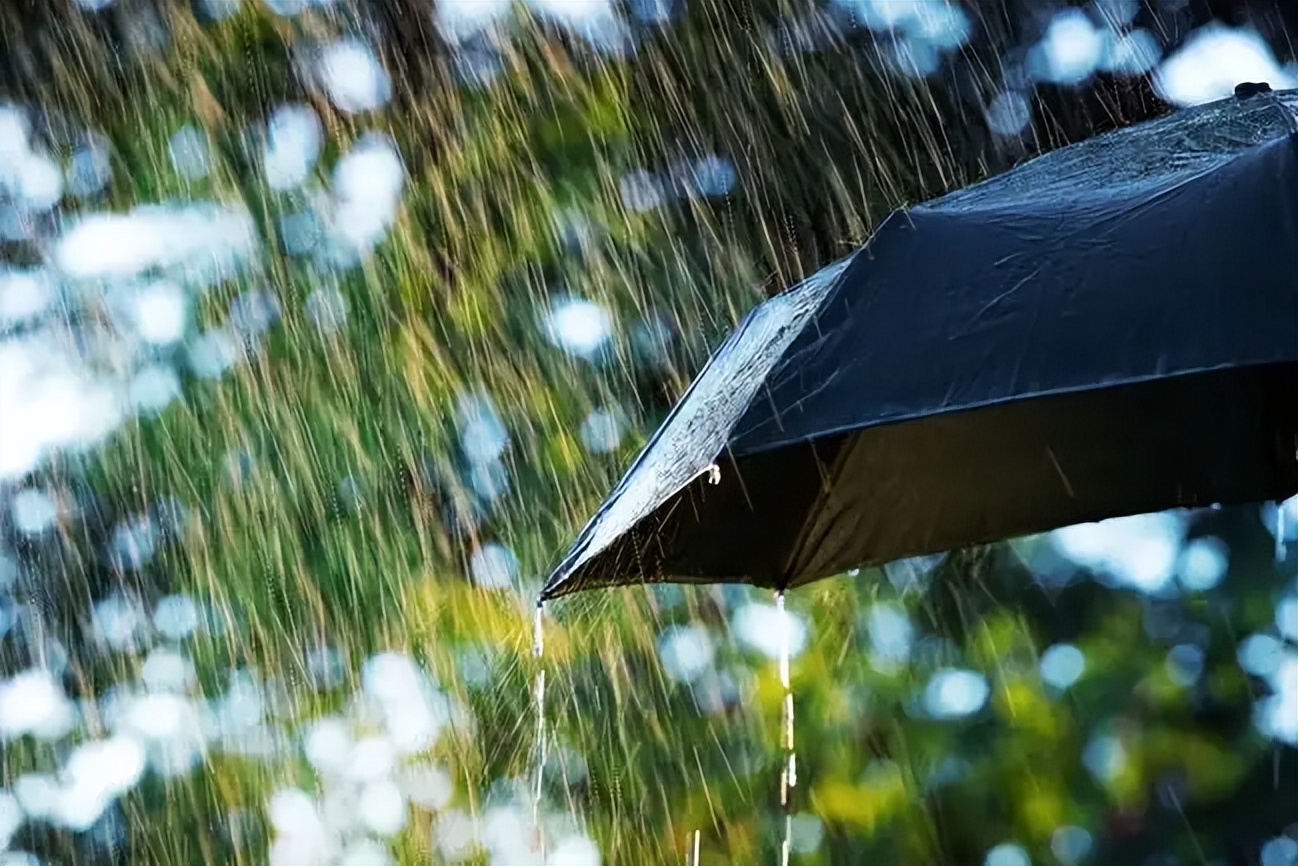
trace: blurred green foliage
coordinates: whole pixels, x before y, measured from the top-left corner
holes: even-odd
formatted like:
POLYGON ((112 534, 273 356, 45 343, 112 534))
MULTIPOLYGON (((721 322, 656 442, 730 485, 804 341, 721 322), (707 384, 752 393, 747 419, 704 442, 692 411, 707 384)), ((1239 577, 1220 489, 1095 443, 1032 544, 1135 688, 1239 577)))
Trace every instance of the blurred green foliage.
MULTIPOLYGON (((409 174, 402 211, 387 241, 360 268, 331 276, 353 310, 345 331, 321 340, 302 315, 302 298, 325 277, 284 255, 267 255, 259 272, 212 294, 209 319, 250 283, 273 288, 283 301, 283 324, 267 345, 220 383, 187 382, 186 400, 121 432, 92 462, 51 468, 52 480, 90 485, 114 515, 140 511, 160 497, 178 497, 192 512, 183 539, 134 577, 109 572, 88 553, 45 565, 62 576, 56 606, 70 634, 90 599, 125 580, 147 599, 183 590, 230 614, 223 630, 189 647, 210 689, 230 667, 250 667, 292 683, 292 715, 306 720, 341 706, 342 694, 314 689, 300 677, 305 651, 325 641, 339 648, 350 685, 366 657, 387 647, 409 651, 470 707, 477 724, 436 747, 455 780, 455 804, 473 810, 498 779, 528 778, 532 762, 530 593, 716 341, 747 306, 846 252, 891 208, 965 183, 1022 155, 989 140, 976 113, 978 46, 957 81, 898 81, 849 38, 819 54, 781 53, 767 37, 784 2, 699 1, 625 60, 600 59, 540 21, 521 26, 505 49, 503 75, 483 87, 455 83, 447 46, 377 0, 284 18, 248 1, 232 17, 211 22, 180 2, 119 2, 92 16, 61 0, 0 10, 7 95, 104 131, 114 143, 112 206, 190 197, 246 202, 272 249, 281 196, 266 188, 246 147, 248 128, 284 100, 309 101, 329 132, 324 167, 366 130, 385 130, 397 141, 409 174), (645 371, 622 338, 605 363, 591 364, 556 353, 537 326, 543 301, 561 289, 603 303, 623 324, 660 310, 680 335, 664 363, 645 371), (296 80, 293 49, 346 31, 377 32, 394 81, 394 103, 374 114, 343 115, 296 80), (447 509, 467 501, 453 421, 458 396, 475 388, 492 395, 510 433, 510 494, 470 533, 446 523, 447 509), (624 172, 710 151, 730 157, 740 179, 733 194, 633 213, 618 194, 624 172), (509 543, 525 576, 521 593, 477 589, 464 579, 467 555, 493 538, 509 543), (575 432, 588 411, 621 399, 635 430, 612 454, 587 454, 575 432), (178 176, 166 158, 168 136, 190 122, 212 142, 213 172, 201 182, 178 176), (156 10, 171 37, 164 51, 125 51, 122 35, 141 8, 156 10), (575 251, 563 233, 562 215, 577 214, 590 233, 575 251), (342 505, 335 492, 344 476, 355 480, 363 506, 342 505), (464 675, 465 653, 486 654, 486 680, 464 675), (235 482, 230 454, 247 454, 251 468, 235 482)), ((1095 839, 1084 863, 1257 863, 1259 846, 1298 819, 1298 759, 1254 730, 1249 713, 1263 686, 1238 670, 1236 644, 1267 625, 1294 563, 1275 566, 1256 508, 1202 514, 1193 532, 1222 538, 1233 553, 1220 587, 1159 602, 1082 577, 1055 587, 1029 572, 1029 544, 952 555, 923 589, 898 590, 876 569, 808 588, 789 600, 812 626, 809 645, 793 664, 801 777, 796 807, 824 825, 821 844, 794 854, 795 863, 980 864, 991 847, 1015 839, 1040 863, 1060 862, 1050 844, 1064 825, 1084 827, 1095 839), (988 706, 967 719, 943 722, 916 713, 916 692, 944 666, 979 671, 992 686, 988 706), (879 667, 864 635, 872 604, 907 610, 922 639, 904 664, 879 667), (1041 682, 1040 653, 1063 641, 1084 651, 1086 674, 1064 694, 1041 682), (1190 629, 1204 650, 1203 674, 1189 687, 1168 678, 1167 649, 1190 629), (1107 778, 1095 779, 1082 757, 1099 734, 1116 738, 1126 758, 1107 778), (1152 616, 1170 617, 1176 628, 1151 636, 1152 616)), ((711 705, 664 677, 656 643, 667 625, 696 623, 723 639, 742 590, 617 591, 556 604, 547 620, 548 706, 556 740, 581 754, 588 772, 575 786, 548 772, 547 797, 586 820, 608 864, 682 862, 688 833, 702 831, 702 864, 769 862, 783 828, 776 794, 780 689, 773 664, 733 640, 722 640, 713 666, 735 674, 738 699, 711 705)), ((189 777, 150 782, 124 801, 129 830, 121 863, 262 863, 266 859, 265 799, 281 784, 313 784, 298 743, 287 742, 269 759, 214 754, 189 777)), ((1141 87, 1104 81, 1085 95, 1041 95, 1045 145, 1158 110, 1141 87)), ((419 813, 396 846, 402 864, 431 862, 433 817, 419 813)), ((4 778, 48 764, 38 747, 5 746, 4 778)), ((90 662, 83 673, 92 692, 129 673, 129 659, 90 662)), ((77 842, 55 833, 41 842, 51 863, 76 860, 77 842)))

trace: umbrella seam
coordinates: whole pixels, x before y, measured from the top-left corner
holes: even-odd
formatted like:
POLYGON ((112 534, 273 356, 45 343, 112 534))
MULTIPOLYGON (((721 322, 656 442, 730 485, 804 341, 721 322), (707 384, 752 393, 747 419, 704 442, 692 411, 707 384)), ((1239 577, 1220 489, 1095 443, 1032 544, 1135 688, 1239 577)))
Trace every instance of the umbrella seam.
POLYGON ((872 429, 924 419, 975 411, 1024 401, 1104 390, 1130 385, 1136 385, 1227 370, 1247 370, 1259 367, 1298 364, 1298 356, 1289 359, 1252 362, 1247 364, 1222 364, 1182 371, 1172 374, 1152 374, 1106 383, 1101 387, 1090 385, 1071 386, 993 399, 952 408, 913 412, 879 421, 862 424, 850 424, 822 431, 811 437, 788 438, 766 443, 756 448, 743 450, 738 456, 744 458, 755 456, 789 446, 811 443, 836 436, 864 432, 872 429))

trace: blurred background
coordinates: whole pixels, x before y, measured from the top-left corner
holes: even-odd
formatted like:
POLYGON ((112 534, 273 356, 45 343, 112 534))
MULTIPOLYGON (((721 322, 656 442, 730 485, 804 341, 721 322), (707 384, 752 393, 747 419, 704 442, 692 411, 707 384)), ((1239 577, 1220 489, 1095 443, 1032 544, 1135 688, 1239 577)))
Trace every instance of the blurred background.
POLYGON ((1295 866, 1298 856, 1298 502, 1121 519, 845 575, 791 593, 783 621, 768 591, 660 586, 577 595, 547 607, 545 657, 531 656, 531 608, 543 577, 717 343, 748 307, 853 249, 887 213, 1089 135, 1230 94, 1240 80, 1297 88, 1298 3, 1276 0, 13 0, 0 6, 0 864, 444 864, 588 866, 687 862, 697 831, 701 864, 776 863, 781 840, 778 639, 790 630, 800 766, 791 841, 793 864, 1295 866), (541 754, 530 682, 546 665, 549 747, 541 754))

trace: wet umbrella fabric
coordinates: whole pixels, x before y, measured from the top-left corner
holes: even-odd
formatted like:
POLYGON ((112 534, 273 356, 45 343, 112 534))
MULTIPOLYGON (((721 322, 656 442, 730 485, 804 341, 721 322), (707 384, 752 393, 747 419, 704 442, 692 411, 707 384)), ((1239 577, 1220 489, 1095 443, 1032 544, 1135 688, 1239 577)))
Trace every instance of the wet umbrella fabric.
POLYGON ((546 583, 542 599, 595 587, 646 582, 742 582, 782 590, 855 567, 1134 513, 1287 497, 1298 491, 1298 154, 1293 92, 1230 100, 1190 109, 1048 153, 1001 175, 887 218, 863 249, 754 309, 716 353, 546 583))

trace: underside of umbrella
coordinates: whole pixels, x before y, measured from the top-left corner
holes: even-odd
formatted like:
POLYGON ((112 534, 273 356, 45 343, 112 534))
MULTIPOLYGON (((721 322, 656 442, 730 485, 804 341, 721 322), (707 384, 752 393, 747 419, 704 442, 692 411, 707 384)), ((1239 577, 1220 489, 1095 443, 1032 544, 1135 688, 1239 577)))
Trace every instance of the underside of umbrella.
POLYGON ((745 582, 783 590, 849 568, 1111 517, 1158 510, 1281 498, 1298 492, 1298 141, 1294 133, 1294 94, 1266 95, 1194 108, 1044 155, 1008 173, 888 218, 862 250, 754 310, 722 346, 547 582, 543 598, 599 586, 658 581, 745 582))

